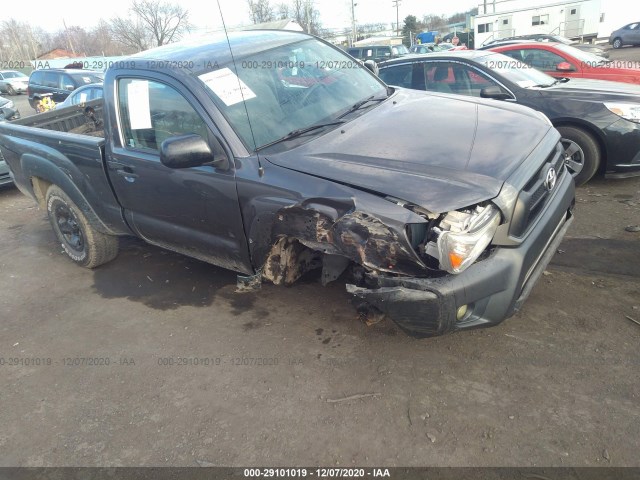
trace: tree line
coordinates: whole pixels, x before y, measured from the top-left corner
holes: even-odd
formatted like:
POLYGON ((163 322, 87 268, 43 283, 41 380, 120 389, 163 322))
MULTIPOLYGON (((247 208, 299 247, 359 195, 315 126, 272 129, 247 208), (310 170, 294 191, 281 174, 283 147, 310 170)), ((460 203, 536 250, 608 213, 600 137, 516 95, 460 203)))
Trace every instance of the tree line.
POLYGON ((160 0, 133 0, 127 16, 116 16, 107 21, 101 19, 95 27, 87 29, 79 26, 67 26, 53 33, 47 32, 26 22, 20 22, 14 19, 10 19, 0 22, 0 62, 32 60, 47 52, 57 48, 65 49, 79 56, 113 56, 130 54, 176 41, 192 29, 188 11, 179 5, 160 0))

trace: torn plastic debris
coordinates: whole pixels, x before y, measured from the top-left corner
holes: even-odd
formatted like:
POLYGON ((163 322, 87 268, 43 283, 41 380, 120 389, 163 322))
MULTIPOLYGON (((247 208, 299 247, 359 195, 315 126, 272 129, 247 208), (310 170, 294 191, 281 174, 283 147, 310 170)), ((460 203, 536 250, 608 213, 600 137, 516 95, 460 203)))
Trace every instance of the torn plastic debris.
POLYGON ((257 291, 261 289, 262 277, 261 271, 253 275, 249 276, 245 276, 237 275, 237 284, 235 292, 238 293, 244 293, 253 292, 257 291))

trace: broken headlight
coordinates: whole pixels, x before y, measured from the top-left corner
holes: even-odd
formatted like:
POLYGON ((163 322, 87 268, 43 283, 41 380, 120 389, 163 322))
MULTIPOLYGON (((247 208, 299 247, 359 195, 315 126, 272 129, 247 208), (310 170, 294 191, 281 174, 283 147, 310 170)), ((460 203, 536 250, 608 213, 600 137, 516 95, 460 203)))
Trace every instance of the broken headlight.
POLYGON ((471 210, 465 211, 455 211, 449 212, 444 216, 435 230, 438 234, 437 241, 437 251, 441 269, 454 274, 462 272, 477 260, 490 243, 501 221, 500 213, 492 204, 484 207, 479 206, 471 210))

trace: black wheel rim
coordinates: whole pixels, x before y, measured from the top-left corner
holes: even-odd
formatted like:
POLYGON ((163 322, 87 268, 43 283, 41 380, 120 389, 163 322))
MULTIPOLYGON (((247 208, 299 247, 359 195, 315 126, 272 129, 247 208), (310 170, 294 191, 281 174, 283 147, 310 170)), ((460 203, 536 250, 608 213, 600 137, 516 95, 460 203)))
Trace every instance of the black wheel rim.
POLYGON ((85 242, 83 234, 79 224, 76 218, 68 207, 63 204, 58 204, 55 208, 54 216, 57 228, 67 246, 72 250, 80 254, 84 251, 85 242))
POLYGON ((585 161, 583 149, 578 144, 566 138, 562 138, 561 142, 564 149, 564 161, 567 168, 572 176, 575 177, 583 170, 585 161))

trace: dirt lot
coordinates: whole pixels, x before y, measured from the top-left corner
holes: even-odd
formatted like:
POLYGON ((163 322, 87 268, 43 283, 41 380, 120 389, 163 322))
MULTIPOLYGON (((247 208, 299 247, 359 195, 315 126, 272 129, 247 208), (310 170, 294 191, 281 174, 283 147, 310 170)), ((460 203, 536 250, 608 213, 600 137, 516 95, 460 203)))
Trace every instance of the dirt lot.
POLYGON ((76 267, 60 252, 43 211, 13 188, 0 192, 0 466, 245 465, 530 466, 640 466, 637 443, 640 438, 640 386, 638 382, 640 327, 624 316, 640 321, 640 233, 625 232, 625 226, 640 224, 640 178, 615 181, 597 180, 578 190, 576 222, 521 313, 494 328, 423 340, 410 339, 388 321, 369 328, 358 321, 341 282, 323 289, 313 276, 291 289, 265 285, 258 294, 235 294, 235 274, 131 240, 123 242, 120 257, 93 272, 76 267), (375 394, 350 401, 334 401, 357 394, 375 394))

